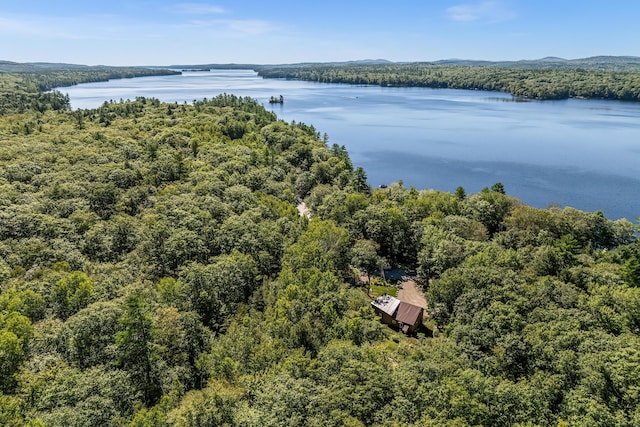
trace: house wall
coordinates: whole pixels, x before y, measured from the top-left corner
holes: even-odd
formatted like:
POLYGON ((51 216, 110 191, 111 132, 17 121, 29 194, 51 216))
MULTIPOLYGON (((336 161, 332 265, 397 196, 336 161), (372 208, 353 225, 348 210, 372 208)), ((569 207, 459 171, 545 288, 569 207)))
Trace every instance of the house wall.
POLYGON ((381 310, 375 307, 374 306, 374 310, 377 316, 381 319, 383 323, 390 325, 396 326, 398 324, 397 323, 394 318, 381 310))
POLYGON ((419 315, 414 325, 410 326, 410 327, 407 332, 407 333, 411 333, 418 329, 422 323, 423 317, 423 310, 421 310, 419 315))

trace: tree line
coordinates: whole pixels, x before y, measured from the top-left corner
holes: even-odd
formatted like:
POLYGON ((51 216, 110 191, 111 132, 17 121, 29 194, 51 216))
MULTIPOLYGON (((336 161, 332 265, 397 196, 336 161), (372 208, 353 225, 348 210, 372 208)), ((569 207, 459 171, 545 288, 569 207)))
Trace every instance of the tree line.
POLYGON ((21 113, 33 110, 39 111, 69 109, 70 103, 68 96, 55 89, 61 87, 85 83, 106 81, 112 79, 181 74, 171 70, 128 67, 113 67, 99 66, 91 67, 77 66, 70 68, 57 63, 48 65, 5 63, 0 62, 0 115, 10 113, 21 113))
POLYGON ((640 101, 640 73, 636 71, 616 71, 568 69, 512 68, 492 66, 438 65, 427 63, 394 64, 371 64, 338 66, 312 65, 296 67, 264 68, 259 70, 259 75, 268 78, 284 78, 329 83, 343 83, 359 85, 376 85, 386 87, 418 87, 497 91, 509 93, 514 96, 530 99, 553 100, 572 98, 588 98, 633 101, 640 101))

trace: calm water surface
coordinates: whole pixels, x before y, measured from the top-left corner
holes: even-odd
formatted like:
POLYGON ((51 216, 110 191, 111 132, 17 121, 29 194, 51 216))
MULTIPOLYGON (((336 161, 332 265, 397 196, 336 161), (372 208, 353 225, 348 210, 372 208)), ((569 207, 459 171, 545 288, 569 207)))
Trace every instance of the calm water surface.
POLYGON ((346 146, 355 165, 364 167, 372 186, 402 180, 406 186, 452 191, 462 185, 470 194, 499 181, 503 183, 508 193, 533 206, 540 207, 557 204, 589 211, 601 210, 611 219, 625 217, 635 222, 640 215, 640 104, 613 101, 579 100, 516 102, 510 95, 492 92, 418 88, 388 88, 263 79, 250 70, 217 70, 210 72, 187 72, 180 76, 147 77, 86 84, 60 89, 69 94, 73 108, 94 108, 109 100, 132 99, 138 96, 153 97, 170 102, 189 102, 225 92, 255 98, 286 121, 301 121, 315 126, 318 131, 328 134, 330 142, 346 146), (269 97, 283 94, 285 101, 283 105, 268 105, 269 97))

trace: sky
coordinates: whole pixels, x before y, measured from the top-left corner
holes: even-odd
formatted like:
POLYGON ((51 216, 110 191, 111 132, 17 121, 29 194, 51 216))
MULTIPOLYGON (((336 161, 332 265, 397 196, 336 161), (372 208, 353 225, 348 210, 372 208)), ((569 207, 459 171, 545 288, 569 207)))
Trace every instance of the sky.
POLYGON ((304 62, 323 62, 368 59, 385 59, 393 61, 430 61, 449 58, 496 60, 535 59, 550 56, 572 59, 600 55, 621 55, 640 56, 640 0, 374 0, 360 1, 338 0, 305 1, 251 0, 220 0, 187 2, 164 0, 38 0, 0 0, 0 59, 21 62, 61 62, 92 65, 154 65, 232 63, 270 64, 304 62))

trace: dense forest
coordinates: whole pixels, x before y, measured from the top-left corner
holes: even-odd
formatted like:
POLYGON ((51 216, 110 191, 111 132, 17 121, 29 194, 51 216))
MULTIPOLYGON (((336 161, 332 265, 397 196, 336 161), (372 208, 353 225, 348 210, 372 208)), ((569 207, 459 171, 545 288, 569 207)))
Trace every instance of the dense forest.
POLYGON ((363 169, 354 167, 344 147, 329 144, 312 125, 284 122, 253 100, 226 94, 188 104, 165 103, 141 97, 127 102, 108 102, 96 109, 70 111, 67 102, 42 104, 43 91, 25 88, 21 75, 0 75, 3 93, 15 103, 0 114, 0 426, 482 426, 640 426, 640 250, 636 224, 570 208, 537 209, 523 205, 498 182, 475 194, 405 188, 401 182, 371 190, 363 169), (382 325, 371 309, 369 287, 375 292, 394 289, 376 273, 387 266, 415 270, 429 304, 425 328, 413 337, 382 325), (311 212, 310 219, 295 208, 302 200, 311 212), (376 276, 367 287, 359 283, 362 275, 376 276))
POLYGON ((113 79, 129 78, 149 76, 180 74, 180 72, 164 69, 156 69, 129 67, 84 66, 78 65, 35 63, 35 64, 0 61, 0 115, 11 113, 22 113, 35 110, 42 112, 49 110, 64 110, 70 107, 69 98, 58 91, 52 89, 84 83, 106 81, 113 79))
POLYGON ((259 75, 268 78, 285 78, 330 83, 340 83, 402 87, 410 86, 495 91, 507 92, 517 97, 546 100, 574 98, 591 98, 634 101, 640 101, 640 71, 587 70, 578 68, 542 68, 538 65, 529 68, 521 64, 517 67, 457 65, 425 63, 391 64, 370 64, 343 66, 312 65, 297 67, 264 68, 259 70, 259 75))
POLYGON ((470 60, 458 59, 439 60, 430 63, 436 65, 452 65, 485 66, 508 68, 535 69, 561 70, 604 71, 620 71, 629 72, 631 71, 640 72, 640 57, 632 56, 594 56, 585 58, 567 59, 556 57, 549 57, 533 60, 503 61, 470 60))

